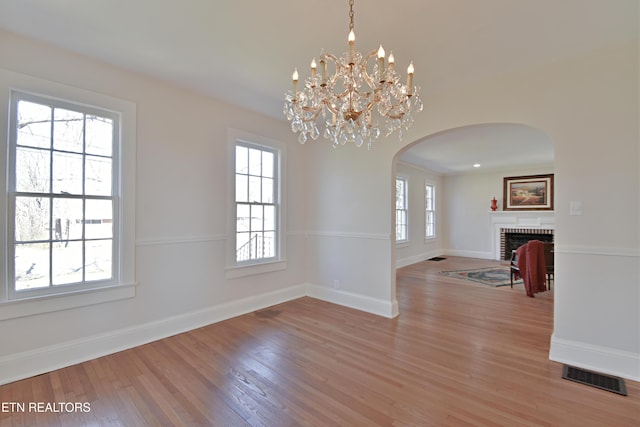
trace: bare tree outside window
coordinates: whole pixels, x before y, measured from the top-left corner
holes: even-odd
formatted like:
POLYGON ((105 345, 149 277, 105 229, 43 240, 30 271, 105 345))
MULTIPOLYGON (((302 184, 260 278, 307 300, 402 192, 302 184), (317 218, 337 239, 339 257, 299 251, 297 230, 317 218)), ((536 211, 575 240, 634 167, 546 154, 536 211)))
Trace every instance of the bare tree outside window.
POLYGON ((12 198, 14 210, 13 245, 14 289, 18 291, 112 279, 113 275, 114 213, 113 175, 114 118, 94 113, 90 108, 76 107, 44 99, 35 101, 28 97, 17 97, 14 129, 15 141, 12 145, 12 154, 14 161, 12 198))

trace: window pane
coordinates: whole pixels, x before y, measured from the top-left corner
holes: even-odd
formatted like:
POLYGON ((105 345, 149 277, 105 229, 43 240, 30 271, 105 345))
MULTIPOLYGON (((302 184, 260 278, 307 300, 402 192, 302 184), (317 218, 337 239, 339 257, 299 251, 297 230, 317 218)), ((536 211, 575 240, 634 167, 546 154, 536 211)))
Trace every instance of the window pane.
POLYGON ((261 178, 253 176, 249 176, 249 191, 248 202, 256 202, 258 203, 262 202, 261 191, 261 178))
POLYGON ((82 238, 83 202, 79 199, 53 198, 53 223, 54 223, 52 239, 60 241, 76 240, 82 238))
POLYGON ((49 155, 50 151, 46 150, 31 149, 25 148, 16 148, 16 191, 23 192, 49 193, 50 189, 50 159, 49 155))
POLYGON ((85 186, 85 194, 90 195, 110 196, 112 193, 112 161, 110 158, 87 156, 86 159, 85 186))
POLYGON ((248 177, 245 175, 236 175, 236 202, 248 202, 248 177))
POLYGON ((85 211, 85 239, 108 238, 113 237, 113 205, 111 200, 86 200, 85 211))
POLYGON ((250 255, 251 251, 249 237, 250 235, 247 231, 242 233, 236 233, 236 261, 245 261, 250 259, 250 255))
POLYGON ((263 256, 267 258, 275 257, 276 253, 275 252, 275 232, 265 232, 264 235, 263 252, 263 256))
POLYGON ((240 146, 236 146, 236 173, 248 174, 248 148, 240 146))
POLYGON ((82 195, 83 188, 82 181, 83 161, 83 155, 63 153, 53 152, 53 186, 52 191, 55 193, 82 195))
POLYGON ((82 282, 83 278, 83 243, 79 241, 77 242, 65 242, 53 243, 52 248, 52 285, 58 285, 82 282))
POLYGON ((262 162, 262 151, 257 149, 249 149, 249 174, 251 175, 260 176, 262 173, 261 160, 262 162))
POLYGON ((406 231, 406 212, 402 210, 396 210, 396 240, 407 240, 406 231))
POLYGON ((251 205, 251 231, 263 231, 263 224, 264 218, 263 207, 260 205, 251 205))
POLYGON ((264 177, 273 178, 274 176, 274 153, 267 151, 263 151, 262 156, 262 174, 264 177))
POLYGON ((57 108, 54 111, 54 141, 53 148, 57 150, 70 151, 81 153, 83 150, 84 126, 84 113, 57 108))
POLYGON ((426 186, 425 197, 426 195, 426 209, 429 210, 433 210, 433 187, 431 186, 426 186))
POLYGON ((45 287, 49 286, 49 243, 39 243, 37 244, 18 244, 15 248, 15 290, 21 290, 45 287))
POLYGON ((277 205, 268 205, 276 202, 278 191, 276 185, 275 174, 278 160, 275 152, 254 147, 236 145, 236 261, 243 261, 257 260, 266 257, 274 257, 276 252, 276 236, 278 224, 277 213, 277 205))
POLYGON ((267 178, 262 178, 262 203, 274 203, 274 183, 273 179, 267 178))
POLYGON ((113 120, 101 117, 90 115, 86 115, 86 153, 110 157, 112 156, 113 134, 113 120))
POLYGON ((24 242, 46 240, 50 238, 49 232, 50 228, 50 202, 48 198, 36 197, 16 197, 15 228, 15 240, 18 242, 24 242))
POLYGON ((275 230, 275 207, 273 206, 264 206, 264 224, 263 226, 265 231, 271 231, 275 230))
POLYGON ((98 240, 96 241, 88 241, 85 245, 85 281, 107 280, 112 278, 112 240, 98 240))
POLYGON ((51 148, 51 107, 24 101, 18 101, 17 140, 17 145, 46 148, 51 148))
POLYGON ((396 209, 402 209, 406 206, 405 203, 405 184, 404 180, 400 179, 396 179, 396 209))
POLYGON ((239 232, 246 232, 250 231, 250 209, 249 205, 243 204, 237 204, 237 219, 236 230, 239 232))

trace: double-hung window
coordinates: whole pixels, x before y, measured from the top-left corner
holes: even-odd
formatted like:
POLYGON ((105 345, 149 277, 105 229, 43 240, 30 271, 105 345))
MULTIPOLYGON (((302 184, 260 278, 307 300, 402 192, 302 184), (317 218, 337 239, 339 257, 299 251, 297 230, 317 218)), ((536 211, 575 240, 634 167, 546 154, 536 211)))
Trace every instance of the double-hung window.
POLYGON ((408 241, 408 180, 403 177, 396 177, 396 204, 395 208, 396 216, 396 242, 404 242, 408 241))
POLYGON ((279 154, 277 150, 272 148, 238 141, 235 147, 235 211, 236 215, 235 232, 235 261, 237 265, 274 261, 279 258, 279 213, 280 209, 279 200, 280 191, 278 178, 279 162, 279 154))
POLYGON ((435 193, 434 186, 430 184, 426 184, 425 187, 425 239, 431 239, 435 238, 435 193))
POLYGON ((12 92, 9 129, 8 220, 7 268, 9 299, 18 299, 113 285, 117 283, 119 267, 119 200, 118 196, 120 116, 115 112, 26 93, 12 92))

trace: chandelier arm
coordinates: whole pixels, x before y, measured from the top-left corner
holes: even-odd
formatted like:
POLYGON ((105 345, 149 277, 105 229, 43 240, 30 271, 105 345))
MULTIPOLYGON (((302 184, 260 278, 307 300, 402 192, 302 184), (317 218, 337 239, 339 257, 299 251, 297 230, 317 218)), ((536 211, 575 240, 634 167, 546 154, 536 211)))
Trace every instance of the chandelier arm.
POLYGON ((377 50, 374 50, 368 54, 362 61, 360 65, 361 73, 364 79, 371 89, 375 90, 378 86, 375 81, 374 77, 368 73, 367 68, 368 63, 371 59, 377 55, 377 50))
POLYGON ((336 117, 340 113, 338 109, 334 107, 331 103, 325 100, 326 101, 323 101, 324 106, 332 113, 336 115, 336 117))
POLYGON ((342 74, 342 70, 347 67, 343 67, 339 59, 334 54, 324 52, 320 57, 322 59, 327 59, 333 62, 336 69, 336 73, 331 76, 326 83, 330 87, 334 86, 338 77, 342 74))
POLYGON ((322 107, 317 108, 307 107, 300 107, 306 112, 310 112, 312 113, 311 117, 305 120, 306 121, 316 121, 319 115, 322 110, 322 107))
MULTIPOLYGON (((408 112, 406 111, 402 111, 394 112, 399 109, 403 109, 402 104, 404 103, 404 99, 391 105, 387 114, 382 114, 382 116, 392 119, 401 119, 408 112)), ((407 98, 411 98, 411 95, 408 94, 404 96, 407 98)))
POLYGON ((401 119, 403 118, 405 114, 404 112, 399 112, 401 113, 393 114, 389 114, 383 116, 390 119, 401 119))

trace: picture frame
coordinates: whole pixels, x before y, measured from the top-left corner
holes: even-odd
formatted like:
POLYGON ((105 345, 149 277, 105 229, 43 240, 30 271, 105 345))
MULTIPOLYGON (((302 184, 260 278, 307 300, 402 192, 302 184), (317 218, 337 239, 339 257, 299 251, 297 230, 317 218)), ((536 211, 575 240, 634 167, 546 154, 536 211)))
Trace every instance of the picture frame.
POLYGON ((554 210, 554 174, 546 174, 544 175, 535 175, 511 177, 504 177, 503 200, 503 211, 528 210, 554 210))

